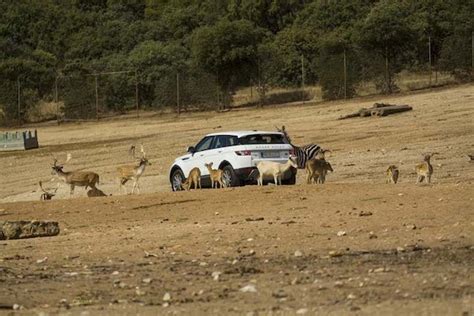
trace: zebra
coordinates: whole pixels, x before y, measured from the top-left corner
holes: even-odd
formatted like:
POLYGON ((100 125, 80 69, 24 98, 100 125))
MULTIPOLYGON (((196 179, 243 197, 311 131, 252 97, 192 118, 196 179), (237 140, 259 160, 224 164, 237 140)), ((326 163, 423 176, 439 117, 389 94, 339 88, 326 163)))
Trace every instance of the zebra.
POLYGON ((319 154, 323 154, 328 150, 323 150, 319 145, 315 144, 309 144, 301 147, 293 145, 291 142, 291 139, 285 129, 285 126, 283 126, 280 130, 277 126, 276 128, 279 132, 283 133, 284 138, 286 139, 288 143, 292 146, 294 151, 294 155, 296 155, 297 161, 298 169, 304 169, 306 166, 306 162, 311 159, 315 158, 319 154))

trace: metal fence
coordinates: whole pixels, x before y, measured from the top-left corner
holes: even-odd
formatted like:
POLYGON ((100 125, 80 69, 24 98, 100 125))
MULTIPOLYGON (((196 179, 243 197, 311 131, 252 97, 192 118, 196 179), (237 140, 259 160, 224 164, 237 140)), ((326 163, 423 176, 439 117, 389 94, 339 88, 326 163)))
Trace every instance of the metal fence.
POLYGON ((394 58, 384 57, 356 47, 335 48, 320 51, 318 55, 310 58, 304 56, 294 61, 293 65, 297 80, 291 87, 276 86, 264 80, 265 76, 260 70, 254 78, 249 78, 250 86, 233 92, 223 92, 219 84, 218 76, 193 67, 160 75, 146 74, 136 70, 126 70, 59 76, 51 84, 50 92, 36 93, 31 79, 26 75, 19 76, 17 80, 1 80, 0 85, 0 124, 13 125, 20 125, 25 122, 46 119, 55 119, 59 121, 86 120, 95 120, 126 113, 138 116, 141 110, 171 110, 180 113, 190 111, 215 109, 220 110, 230 106, 260 106, 269 104, 341 99, 380 93, 393 93, 399 91, 408 91, 434 87, 454 82, 456 78, 449 73, 439 71, 437 58, 432 55, 431 38, 419 55, 408 63, 394 58), (41 113, 37 109, 40 102, 49 105, 48 115, 35 117, 31 113, 41 113))

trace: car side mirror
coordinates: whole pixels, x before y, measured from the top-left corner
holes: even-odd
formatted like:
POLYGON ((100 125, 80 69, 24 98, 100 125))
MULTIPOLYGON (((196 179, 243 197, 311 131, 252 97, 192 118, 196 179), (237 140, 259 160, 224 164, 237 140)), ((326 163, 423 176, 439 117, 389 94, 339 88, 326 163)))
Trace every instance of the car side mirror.
POLYGON ((187 148, 187 152, 193 154, 196 152, 195 148, 192 146, 191 146, 187 148))

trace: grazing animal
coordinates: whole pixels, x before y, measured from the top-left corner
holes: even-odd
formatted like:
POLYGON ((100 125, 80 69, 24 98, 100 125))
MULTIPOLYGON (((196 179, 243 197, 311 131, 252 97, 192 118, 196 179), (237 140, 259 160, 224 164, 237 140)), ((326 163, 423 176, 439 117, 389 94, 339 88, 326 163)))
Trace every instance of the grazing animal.
POLYGON ((55 196, 58 189, 58 187, 55 188, 53 192, 49 191, 50 190, 45 190, 42 185, 42 181, 39 181, 39 186, 43 193, 41 195, 40 200, 50 200, 55 196))
POLYGON ((107 196, 102 190, 95 188, 88 190, 87 192, 87 196, 90 197, 103 197, 107 196))
MULTIPOLYGON (((127 193, 125 185, 129 180, 133 180, 132 195, 135 191, 136 188, 139 194, 140 191, 139 180, 142 174, 144 173, 146 166, 151 165, 146 156, 143 145, 141 145, 141 149, 142 157, 138 161, 138 165, 130 165, 118 167, 117 170, 120 187, 122 189, 127 193)), ((131 146, 129 152, 136 160, 135 153, 135 146, 131 146)))
POLYGON ((190 190, 192 185, 194 184, 194 189, 198 189, 197 188, 201 189, 201 173, 199 168, 195 167, 196 168, 191 169, 187 179, 183 181, 181 185, 184 190, 188 191, 190 190))
POLYGON ((292 144, 291 139, 286 131, 285 126, 280 129, 276 127, 279 132, 283 133, 284 137, 291 146, 293 147, 294 155, 296 155, 297 169, 304 169, 306 166, 306 162, 311 159, 315 158, 322 150, 320 146, 315 144, 310 144, 303 146, 299 147, 292 144))
POLYGON ((306 165, 307 177, 307 184, 311 184, 312 180, 316 183, 319 183, 324 184, 327 173, 329 171, 333 172, 334 171, 330 163, 325 160, 326 159, 312 159, 308 161, 306 165))
POLYGON ((391 183, 395 184, 398 182, 399 174, 399 169, 394 165, 390 165, 386 171, 387 175, 386 183, 391 183))
POLYGON ((287 162, 283 164, 281 163, 270 161, 261 161, 256 164, 259 174, 257 181, 259 186, 263 186, 263 180, 264 176, 273 176, 275 185, 282 185, 282 175, 286 172, 292 167, 297 168, 297 163, 295 162, 293 157, 290 157, 287 162))
POLYGON ((422 183, 424 179, 425 181, 426 179, 426 183, 431 183, 431 177, 433 173, 433 168, 430 162, 431 157, 438 153, 433 153, 431 154, 425 154, 424 157, 424 162, 420 163, 415 166, 415 170, 417 174, 417 183, 422 183))
POLYGON ((70 186, 70 196, 73 196, 75 186, 84 186, 86 190, 89 187, 95 189, 97 184, 99 184, 99 174, 92 172, 86 172, 78 171, 64 172, 63 170, 64 166, 67 162, 71 160, 72 156, 71 153, 67 154, 67 158, 66 162, 62 165, 57 165, 58 160, 53 156, 54 162, 52 168, 52 175, 55 175, 67 184, 71 185, 70 186))
POLYGON ((223 181, 222 180, 223 174, 223 170, 219 169, 212 169, 212 167, 213 163, 211 162, 209 163, 205 163, 205 166, 208 170, 210 175, 211 185, 212 188, 217 188, 217 184, 219 184, 220 188, 224 188, 226 187, 223 181))

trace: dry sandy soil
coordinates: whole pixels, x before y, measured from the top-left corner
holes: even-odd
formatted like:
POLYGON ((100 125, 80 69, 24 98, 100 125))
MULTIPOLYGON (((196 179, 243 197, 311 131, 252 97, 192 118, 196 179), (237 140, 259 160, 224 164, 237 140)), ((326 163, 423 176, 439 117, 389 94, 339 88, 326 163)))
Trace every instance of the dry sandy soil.
POLYGON ((62 232, 57 237, 0 241, 0 309, 19 304, 25 314, 47 313, 134 314, 371 314, 473 315, 474 307, 474 188, 474 163, 468 161, 466 153, 474 153, 474 85, 414 94, 256 110, 247 109, 222 113, 185 114, 178 119, 172 116, 147 116, 139 120, 131 119, 92 123, 38 126, 41 149, 26 152, 0 153, 0 220, 38 219, 59 221, 62 232), (284 124, 297 145, 314 142, 333 151, 329 159, 335 170, 324 185, 304 185, 305 171, 299 171, 297 185, 236 188, 170 193, 167 173, 172 160, 208 132, 242 129, 272 130, 284 124), (67 151, 75 157, 66 168, 94 170, 101 175, 101 189, 114 196, 89 200, 79 187, 74 198, 68 198, 68 188, 62 185, 55 200, 40 203, 37 182, 50 180, 51 153, 65 158, 67 151), (121 195, 114 178, 116 166, 132 162, 127 155, 128 146, 144 141, 152 165, 142 179, 142 195, 121 195), (371 105, 374 101, 413 105, 413 111, 382 118, 360 118, 338 121, 339 116, 371 105), (432 185, 415 185, 414 166, 428 150, 440 153, 432 159, 435 169, 432 185), (396 185, 385 184, 384 171, 389 164, 399 165, 402 180, 396 185))

